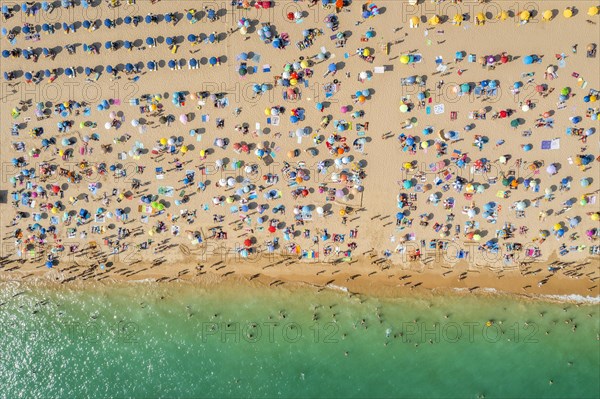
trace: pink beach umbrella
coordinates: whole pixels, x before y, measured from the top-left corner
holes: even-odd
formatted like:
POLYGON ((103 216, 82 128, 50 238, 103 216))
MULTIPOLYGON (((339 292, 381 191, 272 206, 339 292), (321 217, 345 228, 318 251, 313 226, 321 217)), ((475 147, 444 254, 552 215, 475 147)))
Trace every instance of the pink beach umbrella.
POLYGON ((188 122, 188 118, 186 114, 181 114, 179 118, 180 122, 184 124, 186 124, 188 122))

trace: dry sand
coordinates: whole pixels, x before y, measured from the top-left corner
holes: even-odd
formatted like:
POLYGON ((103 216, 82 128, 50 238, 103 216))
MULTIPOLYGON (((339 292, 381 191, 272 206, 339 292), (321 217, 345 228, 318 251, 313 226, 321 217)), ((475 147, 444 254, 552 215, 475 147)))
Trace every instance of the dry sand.
MULTIPOLYGON (((285 156, 288 150, 311 148, 312 140, 306 136, 300 144, 287 133, 308 125, 316 130, 323 115, 331 114, 334 119, 347 118, 338 111, 343 104, 364 110, 369 126, 364 154, 351 152, 355 159, 365 161, 364 193, 330 205, 332 214, 324 218, 316 216, 297 230, 311 229, 311 237, 326 228, 331 233, 346 234, 346 242, 358 243, 350 262, 337 263, 338 256, 324 257, 321 249, 332 241, 320 242, 321 260, 297 260, 297 256, 258 254, 254 260, 242 260, 235 250, 246 238, 255 237, 258 248, 270 237, 253 223, 251 234, 227 208, 211 206, 212 197, 232 193, 214 186, 219 178, 244 173, 230 170, 205 176, 211 183, 206 191, 190 196, 190 203, 175 207, 174 198, 163 198, 171 204, 163 215, 150 217, 150 224, 140 224, 139 199, 109 204, 109 211, 121 206, 133 209, 126 227, 142 234, 125 239, 131 249, 115 256, 102 243, 102 238, 115 232, 66 240, 66 226, 57 226, 64 244, 78 242, 83 250, 92 239, 100 245, 98 251, 86 250, 84 256, 63 256, 55 269, 47 270, 39 250, 35 259, 16 263, 13 233, 16 227, 26 227, 30 219, 13 228, 8 226, 16 211, 9 203, 2 204, 3 280, 35 277, 66 282, 74 278, 94 280, 192 279, 248 278, 265 285, 298 282, 346 287, 351 291, 388 295, 414 289, 469 289, 474 292, 488 288, 511 293, 598 296, 598 256, 588 259, 587 249, 557 259, 556 250, 561 243, 593 245, 583 232, 599 225, 584 214, 599 208, 575 206, 564 215, 556 215, 565 200, 598 191, 598 163, 583 171, 567 162, 567 158, 581 153, 582 142, 564 134, 570 116, 586 114, 582 98, 590 88, 600 88, 598 58, 585 58, 585 47, 599 38, 598 18, 584 15, 593 2, 577 1, 578 15, 566 20, 561 12, 573 2, 526 2, 526 7, 541 12, 547 7, 560 11, 552 22, 542 22, 539 14, 528 25, 518 26, 516 18, 502 22, 493 20, 478 28, 471 21, 458 28, 447 22, 432 28, 423 22, 417 29, 408 29, 410 16, 455 15, 457 6, 445 3, 437 6, 426 3, 415 9, 402 2, 376 2, 385 12, 356 26, 360 19, 360 3, 339 14, 341 31, 351 33, 345 48, 336 48, 322 19, 331 11, 301 3, 279 2, 272 10, 231 11, 217 22, 165 24, 101 28, 90 34, 84 28, 70 34, 42 35, 42 41, 29 43, 20 34, 17 47, 37 46, 50 48, 68 43, 100 43, 100 55, 68 54, 63 50, 54 61, 41 57, 37 64, 20 59, 2 59, 1 71, 104 65, 175 58, 164 43, 144 51, 120 49, 112 53, 104 49, 105 40, 143 40, 147 37, 183 36, 176 58, 203 57, 220 56, 227 60, 220 66, 172 71, 165 67, 156 72, 144 72, 136 83, 120 72, 118 80, 111 80, 105 72, 94 84, 86 84, 83 73, 72 79, 61 76, 52 84, 26 85, 21 77, 13 87, 3 82, 1 131, 4 138, 1 150, 3 189, 13 191, 8 181, 17 171, 9 165, 14 155, 7 142, 24 141, 28 149, 40 142, 27 134, 36 125, 55 137, 57 116, 36 123, 32 113, 37 102, 75 100, 93 102, 91 117, 72 117, 76 127, 66 135, 78 137, 96 131, 102 136, 91 155, 75 155, 71 162, 117 162, 117 153, 130 150, 133 142, 142 141, 148 149, 161 137, 182 136, 194 148, 179 159, 191 162, 182 169, 197 169, 199 149, 210 149, 216 136, 254 143, 273 141, 279 149, 274 163, 268 166, 259 161, 261 173, 279 173, 284 162, 304 161, 312 176, 307 185, 316 190, 307 197, 294 202, 285 183, 278 184, 284 196, 269 205, 285 204, 287 216, 274 216, 291 225, 293 205, 324 205, 324 195, 317 192, 318 183, 340 188, 315 170, 317 161, 329 158, 322 143, 315 158, 304 152, 292 161, 285 156), (557 175, 550 177, 541 169, 541 192, 537 194, 518 188, 506 199, 496 198, 500 183, 473 197, 477 208, 492 200, 503 205, 496 224, 488 224, 477 214, 484 242, 494 237, 494 231, 506 222, 529 227, 528 233, 507 241, 540 246, 542 258, 520 259, 506 266, 499 258, 484 257, 477 249, 477 243, 465 242, 462 232, 445 254, 425 253, 419 261, 408 262, 408 256, 420 241, 440 238, 431 225, 445 222, 447 210, 426 203, 427 196, 438 189, 418 194, 417 209, 409 212, 414 224, 399 231, 395 226, 396 196, 403 191, 398 183, 408 176, 402 170, 403 163, 414 161, 426 172, 429 163, 448 158, 455 148, 468 153, 472 161, 484 156, 493 162, 492 174, 514 170, 517 176, 527 176, 529 164, 536 160, 561 164, 557 175), (171 93, 175 91, 228 92, 230 107, 215 110, 210 104, 197 111, 189 97, 186 106, 177 110, 168 98, 163 101, 167 114, 195 113, 194 120, 184 126, 177 121, 167 128, 157 122, 158 118, 145 116, 148 122, 155 121, 143 135, 130 125, 131 119, 142 116, 127 101, 146 93, 171 93), (241 16, 275 25, 277 32, 288 32, 292 42, 299 40, 303 29, 322 28, 325 32, 311 48, 298 52, 293 43, 284 51, 262 43, 254 32, 247 41, 237 32, 216 44, 189 45, 186 38, 189 33, 226 33, 241 16), (254 99, 252 83, 272 83, 284 63, 315 55, 323 45, 333 58, 315 65, 309 88, 302 87, 302 100, 284 102, 279 86, 254 99), (409 156, 394 137, 401 133, 419 135, 425 126, 459 131, 464 140, 450 145, 447 156, 437 159, 433 148, 409 156), (401 97, 409 95, 416 102, 417 86, 402 87, 399 79, 412 75, 425 75, 434 101, 427 106, 445 103, 445 113, 437 115, 416 109, 406 115, 397 111, 401 97), (542 64, 524 65, 521 58, 490 71, 465 60, 457 65, 452 62, 457 51, 482 55, 507 53, 512 56, 544 55, 542 64), (500 80, 500 95, 484 102, 474 96, 458 98, 451 92, 452 85, 485 79, 500 80), (555 200, 525 209, 526 217, 518 220, 509 208, 515 200, 531 200, 568 175, 573 179, 570 192, 555 192, 555 200), (553 225, 580 214, 582 222, 576 229, 582 237, 573 243, 553 237, 537 244, 538 229, 552 230, 553 225), (225 242, 210 240, 194 248, 185 234, 186 229, 208 232, 215 212, 226 216, 223 226, 229 237, 225 242), (109 111, 96 111, 95 104, 101 99, 120 99, 122 105, 109 109, 125 113, 124 125, 117 132, 104 130, 109 111), (159 220, 180 226, 181 235, 155 234, 150 250, 136 251, 134 245, 146 240, 148 228, 159 220), (261 55, 258 73, 239 79, 236 54, 253 51, 261 55), (22 110, 18 123, 28 116, 33 118, 17 137, 10 137, 10 109, 31 98, 33 104, 22 110), (333 78, 322 78, 330 62, 337 62, 341 91, 326 100, 321 85, 333 78), (533 127, 537 115, 554 109, 554 129, 533 128, 531 137, 521 137, 521 132, 533 127), (288 109, 279 126, 266 125, 264 107, 281 105, 288 109), (557 69, 558 79, 545 81, 543 72, 561 52, 567 54, 566 67, 557 69), (267 130, 257 138, 235 132, 234 125, 246 122, 252 129, 257 121, 267 130), (387 71, 364 83, 357 82, 358 73, 376 66, 388 66, 387 71), (514 81, 527 81, 520 74, 535 71, 534 82, 524 87, 518 97, 509 93, 514 81), (385 259, 382 252, 395 249, 407 233, 415 233, 416 241, 407 243, 407 250, 385 259), (128 143, 113 145, 113 153, 103 156, 99 146, 127 133, 133 137, 128 143), (167 218, 185 208, 198 211, 192 226, 182 219, 174 223, 167 218), (556 111, 559 90, 568 85, 576 96, 568 100, 566 109, 556 111), (399 56, 410 52, 421 53, 424 61, 414 66, 400 65, 399 56), (307 118, 295 127, 289 121, 289 108, 305 107, 307 118), (375 49, 373 65, 352 55, 359 46, 375 49), (351 94, 368 87, 373 93, 364 105, 352 104, 351 94), (286 22, 283 16, 297 8, 308 13, 301 24, 286 22), (487 121, 468 120, 468 112, 490 106, 487 121), (514 118, 491 120, 491 112, 509 108, 518 110, 514 118), (560 138, 560 150, 540 151, 540 140, 560 138), (434 75, 436 56, 442 56, 449 68, 447 76, 434 75), (535 84, 545 83, 556 90, 545 99, 535 93, 535 84), (537 283, 552 275, 546 268, 551 261, 565 267, 540 287, 537 283), (471 143, 474 134, 490 137, 481 153, 471 143), (205 128, 201 143, 187 135, 190 128, 205 128), (577 72, 589 83, 585 91, 579 88, 570 73, 577 72), (81 120, 97 121, 98 130, 77 129, 81 120), (419 226, 419 213, 433 212, 429 227, 419 226), (535 101, 535 108, 524 114, 518 104, 528 99, 535 101), (371 26, 377 35, 366 43, 359 40, 371 26), (341 225, 340 208, 350 207, 347 225, 341 225), (457 263, 457 247, 470 251, 467 259, 457 263), (401 129, 408 116, 418 119, 413 129, 401 129), (515 131, 508 122, 516 117, 527 121, 515 131), (322 114, 315 110, 317 100, 331 103, 322 114), (225 117, 225 130, 215 130, 215 119, 225 117), (229 246, 228 256, 214 255, 220 245, 229 246), (381 43, 392 43, 389 57, 380 51, 381 43), (588 188, 579 187, 582 176, 594 179, 588 188), (552 209, 553 213, 540 223, 538 213, 552 209), (496 160, 503 155, 511 155, 507 165, 500 165, 496 160), (358 229, 358 239, 348 239, 349 229, 358 229), (533 150, 525 154, 520 145, 533 143, 533 150), (475 122, 475 130, 465 133, 463 126, 475 122), (261 73, 262 64, 271 64, 271 73, 261 73), (209 123, 201 123, 201 114, 211 114, 209 123), (446 83, 441 91, 435 88, 440 78, 446 83), (525 162, 520 169, 514 165, 519 157, 525 162), (579 44, 577 55, 570 52, 573 44, 579 44), (243 109, 239 116, 232 115, 236 106, 243 109), (498 139, 505 139, 505 145, 494 147, 498 139), (450 120, 450 112, 457 112, 457 120, 450 120), (202 211, 203 204, 211 204, 210 210, 202 211), (100 262, 110 266, 100 271, 100 262), (390 131, 392 138, 381 138, 390 131)), ((156 194, 160 185, 181 186, 182 173, 169 172, 162 181, 155 180, 153 168, 160 165, 169 169, 172 155, 157 163, 147 154, 136 160, 128 157, 126 162, 147 166, 144 173, 134 177, 148 183, 141 192, 156 194)), ((157 14, 200 6, 200 2, 161 2, 152 6, 139 0, 137 6, 109 10, 102 4, 96 17, 157 14)), ((443 196, 457 199, 451 231, 469 219, 460 209, 471 202, 451 189, 443 196)), ((460 7, 472 16, 482 10, 496 15, 504 2, 493 2, 483 5, 465 1, 460 7)), ((255 155, 238 155, 229 148, 208 155, 207 166, 219 158, 238 159, 251 164, 257 162, 255 155)), ((99 195, 117 188, 126 192, 130 182, 101 176, 99 195)), ((36 159, 25 156, 32 165, 44 161, 63 163, 48 150, 36 159)), ((588 138, 585 153, 598 156, 598 135, 588 138)), ((85 190, 87 184, 69 185, 63 201, 85 190)), ((89 205, 82 200, 72 209, 87 208, 92 212, 102 204, 91 199, 89 205)), ((299 237, 292 240, 303 249, 317 248, 307 239, 299 237)), ((81 8, 74 9, 70 21, 84 20, 81 8)), ((21 21, 20 13, 5 24, 10 28, 21 21)), ((510 8, 520 12, 525 2, 515 2, 510 8)), ((583 127, 599 126, 584 116, 583 127)), ((357 136, 354 130, 347 134, 350 144, 357 136)), ((333 125, 319 133, 329 135, 333 125)), ((11 48, 3 38, 2 49, 11 48)), ((483 182, 482 176, 474 176, 475 182, 483 182)))

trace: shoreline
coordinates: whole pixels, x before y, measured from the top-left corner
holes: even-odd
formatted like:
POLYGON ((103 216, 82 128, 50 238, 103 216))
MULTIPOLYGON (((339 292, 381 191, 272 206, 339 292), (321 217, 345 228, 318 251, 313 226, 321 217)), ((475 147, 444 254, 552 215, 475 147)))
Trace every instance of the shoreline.
MULTIPOLYGON (((288 266, 252 265, 243 263, 223 266, 220 261, 196 270, 191 262, 179 263, 178 270, 151 270, 151 263, 140 262, 124 270, 124 264, 112 265, 108 271, 102 271, 95 266, 87 267, 79 264, 51 269, 0 272, 0 284, 16 283, 30 287, 69 287, 83 290, 95 286, 112 286, 136 284, 157 284, 173 286, 179 284, 197 288, 213 288, 217 286, 235 290, 240 288, 257 289, 307 289, 321 291, 326 290, 346 294, 351 297, 356 295, 380 299, 391 299, 424 295, 478 296, 483 297, 494 296, 535 301, 584 304, 600 304, 599 290, 590 278, 578 279, 558 274, 546 285, 536 286, 537 277, 533 274, 523 276, 523 271, 507 271, 500 274, 487 270, 470 270, 463 265, 448 269, 434 264, 424 271, 410 269, 415 265, 394 266, 384 270, 378 267, 358 262, 358 266, 347 266, 347 270, 341 270, 335 265, 296 262, 288 266), (467 277, 460 280, 452 280, 465 273, 467 277), (85 273, 83 277, 73 277, 76 272, 85 273), (523 283, 532 287, 524 290, 523 283)), ((535 263, 536 268, 542 271, 548 263, 535 263)))

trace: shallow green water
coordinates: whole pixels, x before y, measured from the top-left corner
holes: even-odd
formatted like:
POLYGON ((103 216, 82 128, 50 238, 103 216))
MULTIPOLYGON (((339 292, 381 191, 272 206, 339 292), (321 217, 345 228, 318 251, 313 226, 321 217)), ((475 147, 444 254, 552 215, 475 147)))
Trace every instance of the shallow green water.
POLYGON ((436 296, 387 300, 349 298, 345 293, 329 292, 239 289, 210 289, 139 284, 125 287, 99 287, 82 291, 60 287, 62 291, 4 285, 0 292, 1 357, 0 372, 3 394, 10 398, 89 397, 323 397, 532 398, 597 398, 600 394, 598 378, 600 370, 598 305, 581 306, 523 301, 501 297, 491 298, 436 296))

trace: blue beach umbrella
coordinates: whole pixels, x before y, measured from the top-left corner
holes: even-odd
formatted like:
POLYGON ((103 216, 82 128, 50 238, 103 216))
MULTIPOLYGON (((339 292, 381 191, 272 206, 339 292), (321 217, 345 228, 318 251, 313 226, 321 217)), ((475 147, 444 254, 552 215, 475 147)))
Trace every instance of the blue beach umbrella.
POLYGON ((189 61, 190 66, 192 67, 196 67, 197 65, 198 64, 196 59, 192 58, 189 61))
POLYGON ((112 42, 110 41, 106 41, 105 44, 105 49, 111 49, 112 47, 112 42))
POLYGON ((131 42, 126 40, 123 45, 124 48, 126 49, 130 49, 132 47, 132 43, 131 42))
POLYGON ((216 65, 217 63, 217 58, 215 57, 211 57, 209 61, 209 64, 212 65, 216 65))
POLYGON ((7 50, 3 50, 2 53, 3 58, 8 58, 10 56, 10 52, 7 50))
POLYGON ((127 63, 125 66, 125 70, 128 72, 134 71, 132 70, 134 69, 132 64, 131 63, 127 63))
POLYGON ((165 40, 166 44, 168 45, 172 45, 173 43, 173 38, 171 37, 167 37, 165 40))
POLYGON ((113 68, 111 65, 107 65, 106 68, 106 72, 108 73, 112 73, 114 69, 113 68))
POLYGON ((70 68, 66 68, 65 70, 65 74, 68 76, 72 76, 73 74, 73 70, 70 68))
POLYGON ((197 36, 193 34, 189 34, 187 38, 189 42, 196 42, 197 40, 197 36))
POLYGON ((87 76, 89 76, 92 72, 91 68, 90 67, 86 67, 85 70, 86 77, 87 76))
POLYGON ((133 19, 129 16, 126 16, 123 21, 124 23, 128 25, 131 24, 132 20, 133 19))
POLYGON ((176 64, 174 60, 170 60, 168 63, 168 67, 171 68, 175 68, 176 64))
POLYGON ((150 24, 152 21, 152 17, 149 15, 148 14, 145 18, 145 22, 148 24, 150 24))
POLYGON ((153 45, 154 43, 154 38, 150 37, 149 36, 146 40, 146 44, 149 45, 153 45))
POLYGON ((112 21, 108 18, 107 17, 104 21, 104 25, 107 27, 113 26, 112 25, 112 21))
POLYGON ((523 63, 526 65, 532 64, 534 59, 533 58, 532 56, 528 55, 523 58, 523 63))
POLYGON ((335 63, 331 63, 330 65, 329 63, 328 70, 329 72, 333 72, 337 71, 337 67, 335 63))

